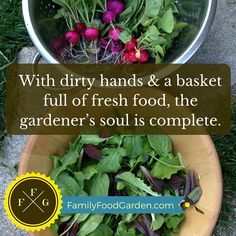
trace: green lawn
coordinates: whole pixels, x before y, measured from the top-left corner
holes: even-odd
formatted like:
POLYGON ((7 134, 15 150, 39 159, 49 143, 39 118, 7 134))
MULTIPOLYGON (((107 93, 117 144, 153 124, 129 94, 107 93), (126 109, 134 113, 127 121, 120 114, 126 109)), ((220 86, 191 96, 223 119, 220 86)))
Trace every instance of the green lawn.
MULTIPOLYGON (((21 12, 21 0, 0 0, 0 150, 5 135, 4 110, 5 82, 6 78, 5 77, 6 70, 9 65, 15 61, 17 54, 21 48, 31 43, 25 28, 21 12)), ((236 195, 236 102, 233 105, 233 123, 231 133, 222 137, 212 137, 215 143, 220 157, 224 179, 224 202, 221 215, 218 226, 215 232, 215 235, 222 235, 222 231, 227 235, 233 235, 232 230, 234 230, 234 222, 236 222, 236 215, 235 211, 236 207, 235 199, 236 195)))
POLYGON ((222 169, 224 180, 224 197, 221 215, 219 220, 219 224, 214 234, 221 236, 223 232, 227 233, 224 235, 235 235, 236 210, 236 200, 235 202, 236 196, 236 102, 234 102, 232 106, 233 115, 232 120, 232 126, 231 130, 229 134, 225 136, 221 136, 213 137, 213 140, 215 144, 220 158, 222 169))
POLYGON ((5 127, 4 118, 4 106, 5 86, 5 82, 6 78, 5 77, 6 69, 10 64, 15 62, 16 56, 19 51, 23 46, 30 45, 31 43, 24 24, 21 11, 21 0, 1 0, 0 3, 0 143, 4 136, 5 132, 4 127, 5 127))

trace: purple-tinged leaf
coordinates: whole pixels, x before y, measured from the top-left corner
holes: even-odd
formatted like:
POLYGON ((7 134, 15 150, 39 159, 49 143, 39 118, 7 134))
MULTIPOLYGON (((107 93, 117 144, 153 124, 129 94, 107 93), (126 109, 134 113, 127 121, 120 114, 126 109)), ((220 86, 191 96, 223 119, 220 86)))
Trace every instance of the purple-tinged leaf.
POLYGON ((122 194, 122 192, 118 190, 116 190, 115 195, 116 196, 124 196, 126 195, 122 194))
POLYGON ((68 222, 62 222, 59 226, 57 231, 58 235, 61 235, 68 227, 68 222))
POLYGON ((78 224, 74 224, 74 225, 70 231, 68 236, 76 236, 78 232, 79 228, 79 224, 77 223, 78 224))
POLYGON ((180 176, 176 175, 172 175, 171 179, 169 180, 169 184, 172 189, 175 190, 179 190, 183 184, 183 178, 180 176))
POLYGON ((88 144, 86 145, 84 150, 87 155, 88 156, 93 159, 98 160, 98 161, 102 159, 101 150, 96 146, 92 144, 88 144))
POLYGON ((145 226, 143 226, 142 222, 138 221, 140 220, 135 220, 134 223, 138 231, 144 234, 146 234, 145 226))
POLYGON ((150 215, 142 215, 141 221, 143 221, 146 228, 147 235, 150 236, 154 234, 152 234, 153 232, 151 229, 151 219, 150 215))
POLYGON ((199 184, 197 173, 193 170, 190 170, 189 172, 191 185, 191 191, 193 191, 197 186, 198 188, 199 184))
POLYGON ((191 191, 191 182, 189 174, 186 175, 185 185, 184 196, 187 196, 191 191))
POLYGON ((148 181, 151 185, 154 191, 155 191, 163 195, 164 193, 164 180, 159 180, 151 175, 151 172, 147 170, 144 166, 140 166, 141 169, 143 173, 146 177, 148 181))
POLYGON ((71 224, 71 219, 73 218, 72 216, 69 220, 61 223, 60 224, 58 228, 58 232, 57 230, 58 235, 60 235, 66 231, 70 226, 71 224))
POLYGON ((99 135, 100 138, 107 138, 111 137, 111 135, 109 131, 105 129, 103 129, 99 135))
POLYGON ((138 230, 146 236, 160 236, 159 232, 157 231, 152 231, 151 226, 151 224, 152 220, 150 215, 140 215, 138 219, 134 222, 138 230))
POLYGON ((190 188, 191 192, 195 187, 195 184, 193 170, 189 170, 188 173, 188 174, 190 178, 190 188))

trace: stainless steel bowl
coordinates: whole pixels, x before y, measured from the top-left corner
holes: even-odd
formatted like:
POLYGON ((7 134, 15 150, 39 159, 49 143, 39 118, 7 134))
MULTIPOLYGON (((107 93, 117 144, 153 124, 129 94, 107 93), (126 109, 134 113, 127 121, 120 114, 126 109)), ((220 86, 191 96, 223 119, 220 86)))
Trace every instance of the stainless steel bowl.
MULTIPOLYGON (((217 0, 178 0, 179 8, 182 16, 182 20, 190 24, 191 26, 181 34, 175 42, 171 50, 167 54, 165 61, 167 63, 182 64, 188 61, 198 49, 201 45, 210 29, 216 12, 217 0)), ((50 48, 50 42, 55 38, 63 35, 63 23, 54 21, 53 17, 57 9, 51 0, 22 0, 23 14, 26 26, 30 36, 34 44, 42 56, 50 63, 56 64, 60 62, 53 54, 50 48)))

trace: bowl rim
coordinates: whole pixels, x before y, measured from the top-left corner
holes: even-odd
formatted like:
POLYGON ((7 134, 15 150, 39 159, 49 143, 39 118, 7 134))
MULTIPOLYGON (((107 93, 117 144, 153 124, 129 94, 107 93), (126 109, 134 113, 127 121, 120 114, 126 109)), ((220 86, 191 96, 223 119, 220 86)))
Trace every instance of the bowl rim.
MULTIPOLYGON (((211 221, 211 224, 208 225, 208 232, 205 234, 211 236, 213 232, 218 220, 221 211, 221 207, 223 198, 223 181, 221 167, 217 151, 216 150, 215 146, 210 136, 208 135, 196 135, 199 136, 203 141, 204 145, 210 149, 211 151, 210 155, 214 160, 216 167, 217 178, 219 179, 218 187, 219 195, 217 199, 217 204, 215 208, 214 206, 214 216, 211 221)), ((18 171, 18 175, 22 175, 26 173, 27 169, 25 164, 29 161, 30 157, 29 153, 33 150, 34 146, 38 139, 40 135, 30 135, 28 139, 23 151, 22 152, 20 158, 19 166, 18 171)), ((194 135, 184 135, 185 136, 196 136, 194 135)), ((34 234, 30 234, 28 235, 34 236, 34 234)), ((181 134, 177 136, 182 136, 181 134)))
MULTIPOLYGON (((217 0, 208 0, 207 10, 205 16, 204 21, 203 21, 198 33, 195 38, 191 43, 184 51, 183 53, 172 61, 169 63, 174 64, 183 64, 187 62, 196 52, 200 47, 205 39, 210 29, 215 17, 217 5, 217 0)), ((30 4, 32 4, 32 0, 23 0, 22 3, 22 8, 25 24, 31 39, 33 43, 42 56, 50 63, 53 64, 60 64, 60 63, 46 48, 43 42, 39 38, 35 30, 31 18, 32 20, 30 13, 30 4)))

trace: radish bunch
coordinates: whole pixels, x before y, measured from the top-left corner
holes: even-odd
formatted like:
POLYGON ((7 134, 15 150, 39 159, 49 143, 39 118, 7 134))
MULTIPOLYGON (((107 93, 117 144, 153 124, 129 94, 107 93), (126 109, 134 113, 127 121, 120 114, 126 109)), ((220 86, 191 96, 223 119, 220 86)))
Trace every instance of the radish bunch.
MULTIPOLYGON (((174 15, 173 11, 175 3, 171 3, 167 0, 163 0, 163 4, 160 0, 136 0, 135 2, 131 0, 126 0, 88 1, 82 0, 76 2, 76 6, 69 0, 67 5, 61 4, 61 9, 59 9, 56 18, 64 17, 68 26, 68 29, 63 36, 52 41, 52 49, 56 56, 63 58, 65 62, 86 63, 125 63, 129 64, 138 63, 145 63, 153 61, 160 63, 164 57, 174 38, 186 24, 178 22, 174 15)), ((52 0, 56 3, 60 5, 60 1, 52 0)))
POLYGON ((85 38, 86 39, 90 41, 99 39, 98 38, 100 33, 98 28, 93 27, 89 27, 87 28, 84 23, 79 23, 75 24, 74 30, 69 30, 71 31, 66 32, 65 37, 66 41, 72 44, 77 44, 81 35, 83 35, 85 38))

